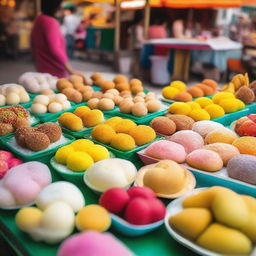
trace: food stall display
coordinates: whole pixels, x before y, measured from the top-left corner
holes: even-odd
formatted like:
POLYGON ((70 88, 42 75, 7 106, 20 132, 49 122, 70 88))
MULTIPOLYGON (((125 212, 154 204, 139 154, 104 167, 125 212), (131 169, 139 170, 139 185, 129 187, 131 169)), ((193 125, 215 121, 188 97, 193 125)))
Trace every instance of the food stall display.
POLYGON ((255 255, 256 239, 256 178, 256 138, 255 82, 250 82, 247 74, 234 76, 230 83, 216 90, 217 83, 208 79, 192 88, 201 93, 211 92, 209 96, 192 97, 193 91, 180 81, 175 81, 164 90, 163 97, 170 96, 175 100, 163 103, 164 109, 154 108, 154 103, 160 102, 157 96, 143 87, 143 83, 136 79, 129 80, 124 76, 118 75, 111 81, 106 81, 101 73, 94 73, 91 78, 81 79, 75 76, 58 80, 56 90, 44 89, 41 95, 33 95, 33 104, 41 104, 48 109, 49 102, 61 104, 69 99, 71 103, 71 108, 53 113, 47 113, 47 120, 40 118, 40 124, 30 124, 29 117, 33 115, 33 107, 10 106, 2 108, 0 112, 0 146, 0 218, 1 236, 21 255, 58 255, 62 256, 81 255, 81 252, 91 255, 182 255, 255 255), (98 101, 109 99, 115 105, 114 97, 128 98, 129 104, 140 104, 150 112, 143 116, 132 108, 124 114, 120 107, 110 109, 102 108, 98 101), (175 98, 174 93, 190 95, 189 102, 181 97, 175 98), (79 95, 81 99, 79 103, 75 101, 73 95, 79 95), (96 96, 85 98, 85 93, 96 96), (6 135, 6 124, 10 129, 6 135), (93 106, 92 99, 98 100, 93 106), (87 85, 90 80, 93 85, 87 85))

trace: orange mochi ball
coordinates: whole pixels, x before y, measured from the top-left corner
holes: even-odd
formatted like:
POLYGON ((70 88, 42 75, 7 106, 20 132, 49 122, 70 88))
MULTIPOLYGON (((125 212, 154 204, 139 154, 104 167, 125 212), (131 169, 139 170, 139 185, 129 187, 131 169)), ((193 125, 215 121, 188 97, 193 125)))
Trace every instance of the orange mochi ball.
POLYGON ((245 136, 243 137, 237 138, 233 143, 232 145, 236 147, 240 152, 242 154, 247 154, 256 156, 256 138, 254 137, 249 136, 245 136))
POLYGON ((154 130, 150 127, 145 125, 140 125, 136 127, 135 127, 129 131, 129 133, 134 139, 137 145, 143 145, 148 143, 152 141, 156 138, 156 134, 154 130))
POLYGON ((188 92, 179 92, 179 93, 175 95, 174 100, 184 102, 192 101, 192 95, 188 92))
POLYGON ((86 106, 81 106, 77 108, 76 108, 74 112, 75 115, 81 118, 83 115, 88 113, 92 110, 88 107, 86 106))
POLYGON ((119 150, 126 151, 131 150, 135 148, 135 141, 132 136, 129 135, 124 133, 117 133, 112 139, 110 145, 114 148, 118 149, 119 150))
POLYGON ((205 142, 206 144, 219 143, 224 143, 231 144, 239 137, 234 132, 226 128, 218 128, 207 134, 205 138, 205 142))
POLYGON ((82 119, 85 127, 92 127, 97 125, 103 122, 104 120, 104 116, 102 112, 102 111, 95 109, 87 113, 88 114, 83 115, 82 119))
POLYGON ((120 121, 121 123, 122 119, 121 117, 113 117, 105 121, 105 125, 106 124, 112 127, 113 129, 120 121))
POLYGON ((75 219, 76 227, 81 231, 91 230, 95 230, 99 232, 103 232, 107 230, 110 227, 111 223, 111 218, 107 210, 103 207, 99 205, 93 204, 91 204, 80 209, 75 219))
POLYGON ((123 119, 115 125, 114 130, 118 133, 126 133, 128 134, 130 130, 137 126, 134 122, 128 119, 123 119))
POLYGON ((203 97, 204 95, 204 93, 202 89, 198 87, 194 87, 196 86, 190 88, 186 91, 192 95, 192 97, 203 97))
POLYGON ((116 134, 116 133, 112 127, 106 124, 100 124, 93 128, 92 132, 91 134, 93 139, 97 140, 105 144, 109 144, 112 139, 116 134))

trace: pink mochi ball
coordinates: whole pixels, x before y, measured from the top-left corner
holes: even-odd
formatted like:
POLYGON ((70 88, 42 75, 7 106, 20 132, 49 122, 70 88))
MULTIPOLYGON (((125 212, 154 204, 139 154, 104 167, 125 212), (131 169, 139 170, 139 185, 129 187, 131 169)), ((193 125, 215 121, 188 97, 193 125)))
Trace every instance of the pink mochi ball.
POLYGON ((186 157, 186 152, 183 146, 174 142, 173 142, 166 140, 161 140, 152 144, 148 147, 146 148, 145 153, 148 156, 163 160, 172 160, 178 163, 181 163, 185 161, 186 157))
POLYGON ((202 137, 202 136, 195 132, 190 130, 183 130, 174 134, 169 138, 167 139, 169 140, 176 143, 181 144, 185 149, 185 150, 188 154, 194 150, 202 148, 204 145, 204 141, 202 137))
POLYGON ((74 235, 64 241, 61 245, 56 256, 104 256, 102 255, 111 256, 131 256, 134 254, 118 240, 111 234, 107 233, 102 234, 94 231, 89 231, 74 235))
POLYGON ((17 206, 33 203, 35 199, 41 190, 46 186, 51 183, 52 179, 50 170, 45 164, 38 162, 28 162, 23 164, 16 166, 10 169, 1 181, 0 186, 0 206, 6 207, 17 206), (15 205, 13 205, 13 201, 15 201, 15 205), (6 196, 8 193, 8 197, 6 196), (10 199, 12 196, 12 200, 10 199))
POLYGON ((19 159, 17 158, 13 158, 8 161, 8 165, 9 169, 18 165, 22 164, 23 162, 19 159))
POLYGON ((196 168, 200 170, 208 171, 209 172, 213 172, 221 170, 223 166, 223 162, 219 154, 213 151, 205 149, 199 149, 192 152, 187 156, 186 161, 190 166, 196 168))

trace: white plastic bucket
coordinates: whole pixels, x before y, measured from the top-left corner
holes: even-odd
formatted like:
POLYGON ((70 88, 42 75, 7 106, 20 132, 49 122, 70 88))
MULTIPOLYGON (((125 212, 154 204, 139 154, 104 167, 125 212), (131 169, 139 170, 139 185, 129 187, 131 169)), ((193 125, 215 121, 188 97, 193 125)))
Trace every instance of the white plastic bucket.
POLYGON ((120 57, 119 64, 119 68, 121 73, 126 74, 128 74, 130 71, 131 61, 131 57, 120 57))
POLYGON ((153 84, 160 85, 164 85, 169 83, 170 81, 170 75, 167 68, 168 61, 168 57, 166 56, 156 56, 156 55, 150 57, 151 63, 151 81, 153 84))

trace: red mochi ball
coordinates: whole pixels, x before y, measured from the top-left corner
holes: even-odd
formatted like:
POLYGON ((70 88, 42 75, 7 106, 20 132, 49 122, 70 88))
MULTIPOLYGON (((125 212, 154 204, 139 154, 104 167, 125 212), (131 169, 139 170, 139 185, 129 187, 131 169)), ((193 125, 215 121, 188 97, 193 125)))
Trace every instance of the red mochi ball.
POLYGON ((121 213, 127 204, 129 202, 130 198, 126 190, 125 190, 121 188, 113 188, 108 190, 102 194, 99 200, 100 205, 107 209, 108 211, 112 213, 117 214, 121 213))
POLYGON ((14 158, 13 158, 9 160, 8 163, 8 167, 9 169, 15 166, 19 165, 23 163, 20 159, 14 158))
POLYGON ((142 197, 146 199, 156 198, 156 195, 154 191, 147 187, 139 187, 133 186, 135 187, 131 187, 128 191, 128 195, 129 193, 130 198, 142 197))
POLYGON ((8 161, 14 157, 12 153, 7 151, 1 150, 0 151, 0 160, 8 161))
POLYGON ((250 114, 249 113, 248 118, 254 122, 255 124, 256 122, 256 114, 250 114))
POLYGON ((136 225, 145 225, 150 223, 151 221, 151 208, 148 200, 144 198, 140 197, 135 198, 131 199, 126 208, 125 213, 125 220, 130 223, 136 225))
POLYGON ((153 223, 162 220, 165 216, 166 210, 165 206, 161 200, 154 198, 156 199, 148 199, 148 202, 151 208, 151 223, 153 223))

